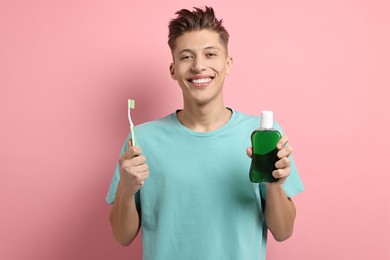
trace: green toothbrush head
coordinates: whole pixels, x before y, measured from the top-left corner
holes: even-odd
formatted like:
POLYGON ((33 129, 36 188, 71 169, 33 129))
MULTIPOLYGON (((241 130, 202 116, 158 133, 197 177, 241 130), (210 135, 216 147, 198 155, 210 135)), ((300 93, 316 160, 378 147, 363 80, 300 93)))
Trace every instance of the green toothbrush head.
POLYGON ((128 108, 133 109, 135 108, 135 100, 128 99, 128 108))

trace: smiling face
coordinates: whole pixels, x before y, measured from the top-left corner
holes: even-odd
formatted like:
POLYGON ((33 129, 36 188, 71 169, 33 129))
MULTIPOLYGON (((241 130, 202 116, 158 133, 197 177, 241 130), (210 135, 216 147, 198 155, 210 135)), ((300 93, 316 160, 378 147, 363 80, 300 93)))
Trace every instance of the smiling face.
POLYGON ((232 58, 227 56, 227 50, 221 42, 218 33, 210 30, 199 30, 185 33, 176 39, 176 44, 174 50, 172 51, 173 59, 170 69, 172 78, 178 81, 178 83, 182 90, 185 105, 194 102, 199 105, 201 105, 215 101, 222 102, 222 92, 225 76, 231 71, 232 65, 232 58))

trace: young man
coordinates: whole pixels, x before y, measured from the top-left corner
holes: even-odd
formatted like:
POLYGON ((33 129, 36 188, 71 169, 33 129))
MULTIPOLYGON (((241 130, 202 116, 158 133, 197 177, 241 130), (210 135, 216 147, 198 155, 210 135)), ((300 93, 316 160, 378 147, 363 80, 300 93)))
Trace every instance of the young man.
MULTIPOLYGON (((137 146, 132 146, 131 140, 125 142, 106 200, 113 205, 110 220, 116 240, 123 245, 130 245, 142 226, 143 244, 143 258, 147 260, 154 259, 212 260, 219 259, 245 260, 265 259, 267 227, 277 241, 283 241, 292 235, 296 210, 290 197, 304 190, 291 156, 292 148, 286 145, 288 138, 284 135, 278 144, 278 160, 272 176, 279 178, 277 182, 258 185, 250 182, 248 175, 252 151, 250 147, 250 133, 261 124, 259 117, 246 115, 225 107, 223 100, 223 87, 225 76, 232 71, 232 59, 228 54, 228 33, 222 25, 222 21, 216 19, 212 8, 184 10, 177 12, 178 17, 169 23, 169 45, 171 49, 173 61, 170 67, 171 77, 179 83, 183 96, 184 108, 165 117, 136 127, 137 146)), ((281 131, 280 126, 276 123, 276 128, 281 131)))

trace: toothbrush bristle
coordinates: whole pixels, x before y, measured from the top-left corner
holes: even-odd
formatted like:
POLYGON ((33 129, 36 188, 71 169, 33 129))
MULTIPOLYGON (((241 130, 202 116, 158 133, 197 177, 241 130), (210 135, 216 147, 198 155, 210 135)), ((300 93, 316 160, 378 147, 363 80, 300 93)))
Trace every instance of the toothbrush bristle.
POLYGON ((135 107, 135 100, 128 99, 128 107, 132 109, 136 108, 135 107))

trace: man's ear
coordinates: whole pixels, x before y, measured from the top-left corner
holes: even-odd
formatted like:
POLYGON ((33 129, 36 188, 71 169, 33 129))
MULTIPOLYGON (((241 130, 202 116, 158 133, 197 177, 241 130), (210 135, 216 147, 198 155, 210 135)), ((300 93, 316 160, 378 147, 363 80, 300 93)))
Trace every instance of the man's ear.
POLYGON ((172 79, 177 80, 175 73, 175 68, 173 63, 171 63, 170 66, 170 72, 172 79))
POLYGON ((232 72, 233 62, 233 58, 229 56, 228 58, 227 56, 227 68, 225 73, 226 75, 230 74, 231 70, 232 72))

